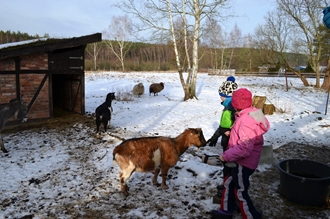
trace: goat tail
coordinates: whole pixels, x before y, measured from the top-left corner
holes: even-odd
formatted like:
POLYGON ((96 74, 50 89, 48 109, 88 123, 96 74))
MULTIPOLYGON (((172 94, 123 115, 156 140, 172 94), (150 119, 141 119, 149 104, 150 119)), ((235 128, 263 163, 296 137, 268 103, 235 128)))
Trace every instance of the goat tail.
POLYGON ((96 119, 101 119, 101 115, 97 113, 95 115, 96 119))

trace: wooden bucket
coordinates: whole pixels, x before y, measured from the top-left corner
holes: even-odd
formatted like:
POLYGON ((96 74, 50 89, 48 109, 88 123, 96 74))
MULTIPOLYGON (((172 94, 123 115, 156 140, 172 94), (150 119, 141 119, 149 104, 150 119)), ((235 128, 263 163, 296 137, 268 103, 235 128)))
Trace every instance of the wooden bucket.
POLYGON ((263 110, 264 106, 265 103, 267 98, 265 97, 267 96, 254 96, 253 99, 252 105, 255 107, 263 110))
POLYGON ((275 111, 275 106, 272 104, 264 104, 263 111, 265 115, 273 115, 275 111))

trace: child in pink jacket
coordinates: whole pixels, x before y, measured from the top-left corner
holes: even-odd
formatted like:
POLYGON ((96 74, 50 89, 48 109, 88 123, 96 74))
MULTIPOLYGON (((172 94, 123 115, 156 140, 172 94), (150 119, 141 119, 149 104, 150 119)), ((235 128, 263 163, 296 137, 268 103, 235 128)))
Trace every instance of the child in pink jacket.
POLYGON ((269 130, 270 126, 269 122, 262 112, 262 110, 252 107, 252 94, 247 88, 240 88, 233 93, 232 98, 232 106, 238 111, 236 115, 235 120, 230 133, 230 137, 227 150, 220 155, 219 159, 224 162, 234 162, 237 164, 224 179, 224 187, 221 198, 220 209, 209 212, 213 218, 221 219, 226 218, 232 218, 233 213, 237 207, 236 201, 237 199, 242 218, 257 219, 261 218, 261 214, 254 206, 249 196, 248 192, 249 184, 250 186, 249 178, 254 172, 258 165, 260 159, 262 148, 264 142, 263 135, 269 130))

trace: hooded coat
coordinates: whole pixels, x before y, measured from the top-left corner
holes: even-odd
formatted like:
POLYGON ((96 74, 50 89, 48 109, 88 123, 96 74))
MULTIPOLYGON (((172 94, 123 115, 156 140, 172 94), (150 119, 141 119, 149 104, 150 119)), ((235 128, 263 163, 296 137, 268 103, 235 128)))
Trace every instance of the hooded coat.
POLYGON ((235 121, 233 125, 231 130, 230 137, 228 145, 228 149, 224 151, 222 155, 225 161, 230 162, 235 162, 246 167, 250 169, 256 169, 258 165, 260 159, 262 148, 264 141, 263 135, 270 129, 270 124, 269 122, 261 110, 253 107, 249 107, 241 111, 236 114, 235 121))

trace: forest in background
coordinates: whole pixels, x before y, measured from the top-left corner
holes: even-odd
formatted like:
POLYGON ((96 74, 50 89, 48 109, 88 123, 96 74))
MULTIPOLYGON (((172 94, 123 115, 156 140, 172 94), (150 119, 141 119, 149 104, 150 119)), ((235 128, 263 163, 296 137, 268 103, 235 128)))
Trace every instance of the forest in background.
POLYGON ((48 38, 50 37, 49 34, 44 34, 43 36, 39 36, 38 34, 33 35, 35 36, 30 35, 27 33, 22 32, 18 31, 17 32, 13 31, 13 32, 9 30, 6 31, 0 30, 0 44, 4 44, 9 43, 22 41, 34 39, 43 38, 48 38))
MULTIPOLYGON (((241 72, 258 72, 261 66, 269 66, 268 72, 278 72, 280 68, 285 67, 278 63, 269 63, 269 57, 274 55, 270 51, 254 48, 211 48, 201 43, 200 47, 199 68, 199 72, 207 72, 208 69, 234 69, 241 72)), ((125 71, 172 71, 177 69, 175 60, 175 56, 171 42, 157 43, 130 42, 130 47, 125 56, 125 71)), ((100 42, 88 44, 85 51, 85 70, 121 71, 121 64, 118 59, 112 51, 107 45, 109 40, 103 40, 100 42)), ((23 32, 19 32, 4 31, 0 30, 0 44, 15 42, 41 38, 49 38, 48 33, 41 36, 37 34, 33 36, 23 32)), ((307 66, 308 64, 305 55, 299 54, 288 53, 287 56, 292 66, 307 66)), ((312 72, 311 68, 307 67, 306 72, 312 72)), ((115 47, 119 47, 114 40, 112 42, 115 47)))
MULTIPOLYGON (((258 72, 260 66, 269 66, 269 72, 277 72, 279 69, 285 67, 278 63, 269 63, 264 57, 268 57, 267 52, 259 49, 251 48, 237 48, 215 49, 202 44, 199 49, 200 54, 199 61, 199 72, 207 72, 208 69, 236 69, 236 71, 249 72, 258 72)), ((175 54, 171 42, 160 44, 151 44, 147 43, 133 42, 125 57, 125 71, 162 71, 177 70, 175 59, 175 54)), ((88 45, 86 49, 86 57, 85 70, 112 70, 121 71, 121 64, 113 53, 109 49, 106 45, 106 40, 100 42, 88 45), (97 47, 99 50, 96 68, 93 65, 93 47, 97 47)), ((300 54, 287 54, 288 58, 294 66, 302 65, 307 66, 307 60, 305 56, 300 54)), ((310 68, 308 72, 312 72, 310 68)), ((184 68, 186 72, 188 70, 184 68)))

